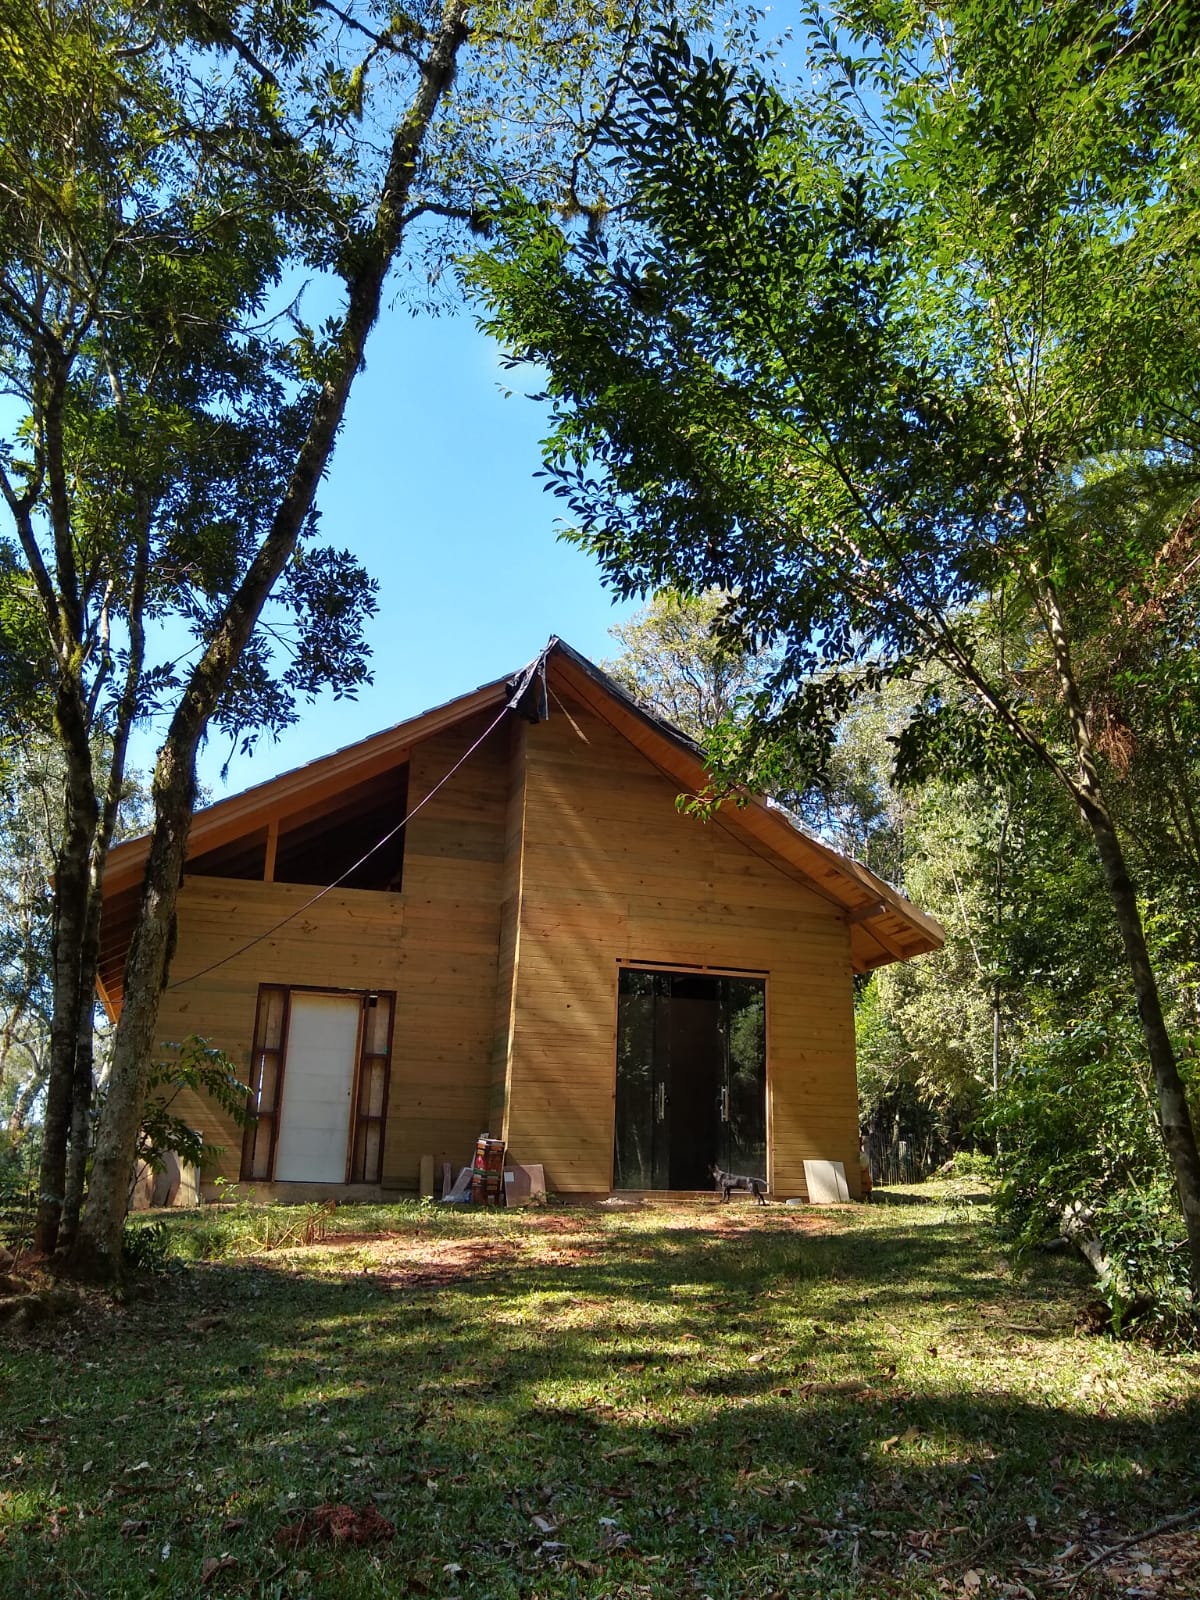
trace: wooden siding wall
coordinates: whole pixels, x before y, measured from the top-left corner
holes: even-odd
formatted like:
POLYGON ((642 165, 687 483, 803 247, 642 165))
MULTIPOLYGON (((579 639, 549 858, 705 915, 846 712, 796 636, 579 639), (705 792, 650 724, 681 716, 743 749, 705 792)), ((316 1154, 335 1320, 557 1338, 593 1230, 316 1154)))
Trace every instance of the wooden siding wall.
POLYGON ((511 1053, 516 977, 520 953, 519 932, 523 863, 527 724, 509 719, 509 789, 506 816, 504 868, 502 878, 495 1021, 491 1060, 489 1132, 507 1138, 507 1072, 511 1053))
MULTIPOLYGON (((530 728, 512 721, 499 728, 408 826, 402 894, 335 890, 254 947, 165 995, 159 1037, 208 1036, 248 1069, 259 983, 397 991, 383 1186, 414 1188, 422 1153, 460 1165, 482 1129, 505 1133, 515 1159, 543 1162, 552 1189, 600 1192, 611 1185, 618 963, 744 970, 767 974, 769 1178, 775 1195, 802 1194, 805 1157, 840 1158, 855 1189, 858 1171, 849 931, 843 914, 762 857, 723 822, 704 823, 677 813, 675 783, 565 690, 551 701, 550 721, 530 728)), ((311 897, 306 886, 188 877, 181 896, 173 983, 229 955, 311 897)), ((420 744, 410 756, 409 806, 424 798, 487 725, 491 712, 420 744)), ((181 1108, 224 1153, 218 1170, 236 1179, 242 1135, 210 1107, 196 1102, 181 1108)))
MULTIPOLYGON (((278 932, 207 974, 166 993, 160 1017, 160 1038, 171 1039, 198 1032, 221 1046, 248 1072, 259 983, 365 990, 378 987, 397 991, 383 1175, 383 1187, 415 1188, 422 1153, 459 1165, 466 1161, 487 1120, 496 1011, 496 968, 500 934, 508 781, 508 736, 502 725, 407 827, 402 893, 333 890, 278 932)), ((208 878, 186 878, 179 904, 179 940, 170 976, 173 983, 227 956, 312 897, 311 887, 208 878)), ((431 790, 492 720, 493 711, 420 744, 411 754, 408 799, 410 809, 431 790)), ((226 1151, 211 1176, 238 1177, 242 1133, 207 1104, 194 1100, 179 1109, 226 1151)))
MULTIPOLYGON (((169 981, 173 985, 197 972, 201 976, 165 991, 159 1017, 159 1038, 172 1041, 197 1033, 222 1048, 245 1074, 249 1073, 259 983, 363 989, 396 987, 404 920, 401 896, 364 891, 334 891, 239 956, 233 952, 298 909, 314 893, 312 887, 206 877, 185 878, 178 904, 179 939, 169 981), (232 955, 210 973, 201 970, 232 955)), ((183 1094, 173 1109, 203 1132, 206 1141, 223 1147, 223 1155, 203 1176, 238 1179, 243 1131, 206 1100, 183 1094)))
POLYGON ((594 714, 562 695, 547 722, 528 730, 523 883, 508 1081, 508 1137, 514 1159, 542 1162, 550 1188, 566 1191, 605 1191, 611 1186, 618 963, 732 968, 767 973, 769 1181, 776 1195, 803 1195, 805 1158, 842 1159, 853 1191, 858 1191, 858 1146, 851 973, 848 924, 835 908, 758 855, 725 825, 680 815, 675 806, 677 787, 594 714))
MULTIPOLYGON (((496 980, 503 886, 509 751, 504 722, 410 824, 405 848, 403 962, 395 1027, 385 1173, 404 1187, 416 1187, 420 1154, 433 1153, 439 1177, 442 1162, 449 1160, 455 1171, 470 1159, 476 1138, 487 1126, 496 1004, 496 980)), ((492 711, 420 744, 410 760, 409 807, 413 807, 447 772, 495 717, 492 711)))

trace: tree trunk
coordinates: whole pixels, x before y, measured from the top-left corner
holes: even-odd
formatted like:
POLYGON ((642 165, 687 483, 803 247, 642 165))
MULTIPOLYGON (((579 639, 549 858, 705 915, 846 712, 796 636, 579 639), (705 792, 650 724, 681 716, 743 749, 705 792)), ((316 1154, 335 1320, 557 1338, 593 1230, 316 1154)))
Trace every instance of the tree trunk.
POLYGON ((118 1275, 129 1178, 144 1101, 146 1069, 154 1047, 159 1005, 168 974, 176 906, 196 792, 195 761, 198 744, 256 624, 271 589, 295 548, 334 446, 353 381, 362 364, 367 338, 379 314, 384 282, 403 238, 405 209, 423 145, 439 103, 452 82, 457 56, 467 37, 467 0, 446 0, 410 109, 394 134, 386 176, 371 232, 361 242, 353 272, 347 278, 347 310, 340 337, 336 366, 316 396, 307 433, 272 525, 183 692, 156 766, 154 781, 155 821, 137 921, 125 969, 124 1004, 114 1040, 108 1092, 99 1127, 86 1208, 70 1259, 70 1269, 81 1277, 107 1279, 118 1275))
POLYGON ((1117 834, 1106 813, 1088 807, 1084 813, 1097 845, 1103 871, 1129 963, 1139 1016, 1155 1080, 1161 1134, 1169 1155, 1188 1233, 1193 1291, 1200 1297, 1200 1158, 1186 1093, 1166 1024, 1146 942, 1139 907, 1117 834))
POLYGON ((19 497, 3 475, 0 480, 43 612, 55 660, 54 725, 66 765, 63 830, 55 856, 55 909, 52 939, 52 1008, 46 1103, 34 1246, 49 1254, 56 1246, 63 1199, 81 992, 80 954, 85 933, 89 858, 99 819, 89 738, 89 717, 81 679, 87 654, 83 644, 83 611, 63 462, 64 414, 70 366, 64 349, 43 324, 32 376, 34 415, 41 405, 40 468, 35 486, 19 497), (58 576, 57 591, 41 555, 33 516, 42 473, 50 491, 48 510, 58 576))
MULTIPOLYGON (((1004 896, 1007 837, 1013 813, 1012 793, 1005 789, 1005 808, 996 849, 995 893, 994 900, 994 934, 992 960, 992 1056, 991 1060, 993 1105, 999 1100, 1003 1035, 1002 990, 999 953, 1002 947, 1004 924, 1004 896)), ((998 1158, 1002 1152, 1001 1136, 997 1128, 994 1152, 998 1158)))
POLYGON ((1200 1158, 1186 1093, 1167 1028, 1135 891, 1120 842, 1102 791, 1086 716, 1076 681, 1057 594, 1049 583, 1043 585, 1041 598, 1055 657, 1056 669, 1072 729, 1079 771, 1073 793, 1094 839, 1130 969, 1139 1017, 1155 1081, 1161 1134, 1169 1157, 1187 1231, 1193 1294, 1200 1297, 1200 1158))
POLYGON ((81 1003, 91 1012, 91 996, 81 993, 81 956, 86 933, 90 854, 99 818, 85 720, 73 682, 59 686, 56 716, 68 769, 64 836, 56 859, 52 1018, 47 1093, 34 1241, 36 1248, 48 1254, 56 1248, 65 1189, 68 1144, 81 1003))
MULTIPOLYGON (((102 896, 94 861, 80 964, 80 1000, 70 1122, 70 1140, 58 1243, 59 1251, 69 1252, 75 1242, 82 1206, 90 1141, 91 1110, 94 1084, 94 1003, 99 957, 102 896)), ((97 839, 97 847, 108 842, 97 839)))
POLYGON ((66 1255, 74 1248, 82 1209, 90 1143, 92 1102, 94 1091, 94 1005, 100 953, 100 935, 103 907, 103 873, 117 825, 125 779, 129 739, 137 707, 137 698, 144 660, 145 637, 142 617, 149 560, 151 513, 149 496, 139 491, 138 545, 130 582, 130 636, 123 689, 117 706, 104 798, 91 853, 86 920, 80 958, 80 1003, 71 1117, 71 1138, 58 1249, 66 1255))
POLYGON ((1091 1267, 1102 1290, 1113 1289, 1118 1296, 1127 1301, 1133 1299, 1132 1288, 1121 1272, 1119 1267, 1106 1252, 1099 1236, 1092 1226, 1094 1218, 1092 1210, 1080 1202, 1074 1202, 1064 1210, 1061 1221, 1062 1237, 1078 1250, 1091 1267))
POLYGON ((11 1109, 7 1125, 7 1131, 10 1142, 15 1143, 25 1136, 26 1128, 26 1121, 47 1080, 47 1068, 39 1063, 35 1067, 32 1075, 18 1093, 11 1109))

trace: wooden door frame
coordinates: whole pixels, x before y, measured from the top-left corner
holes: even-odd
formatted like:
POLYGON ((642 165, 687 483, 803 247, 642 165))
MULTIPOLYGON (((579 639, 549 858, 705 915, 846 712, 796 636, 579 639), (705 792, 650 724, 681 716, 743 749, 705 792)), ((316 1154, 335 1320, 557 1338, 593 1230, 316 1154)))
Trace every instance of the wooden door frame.
POLYGON ((397 1006, 397 991, 373 988, 363 991, 349 991, 361 993, 363 1001, 360 1017, 355 1068, 352 1089, 352 1108, 350 1121, 345 1181, 381 1184, 382 1180, 392 1068, 394 1034, 397 1006), (384 1062, 384 1081, 380 1118, 379 1169, 376 1177, 355 1180, 352 1175, 360 1121, 364 1120, 361 1114, 362 1083, 367 1055, 367 1015, 371 998, 377 1001, 385 997, 389 1000, 389 1015, 384 1062))
POLYGON ((257 1114, 253 1105, 253 1086, 248 1098, 247 1111, 251 1118, 243 1135, 242 1158, 239 1182, 275 1182, 276 1158, 284 1108, 287 1060, 291 1039, 292 1008, 291 999, 293 993, 353 997, 360 1001, 351 1084, 351 1103, 342 1183, 349 1185, 359 1120, 358 1112, 366 1037, 367 1001, 372 997, 388 999, 390 1004, 381 1127, 378 1177, 363 1182, 381 1183, 393 1060, 393 1049, 397 1002, 397 991, 375 987, 362 989, 333 985, 291 984, 265 980, 259 984, 251 1053, 251 1079, 254 1074, 257 1057, 266 1047, 260 1045, 260 1023, 264 1016, 264 995, 268 992, 281 991, 284 998, 284 1012, 281 1025, 268 1173, 266 1178, 256 1178, 245 1170, 252 1152, 257 1114))

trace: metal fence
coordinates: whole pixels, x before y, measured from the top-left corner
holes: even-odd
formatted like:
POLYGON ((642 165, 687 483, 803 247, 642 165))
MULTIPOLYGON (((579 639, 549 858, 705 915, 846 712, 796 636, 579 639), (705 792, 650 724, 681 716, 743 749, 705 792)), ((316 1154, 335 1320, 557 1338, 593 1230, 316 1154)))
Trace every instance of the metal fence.
POLYGON ((869 1154, 873 1185, 877 1187, 916 1183, 925 1179, 933 1169, 923 1160, 910 1141, 900 1140, 883 1149, 869 1154))
POLYGON ((868 1125, 864 1132, 864 1147, 869 1161, 873 1185, 877 1187, 917 1183, 929 1178, 951 1155, 951 1147, 940 1129, 931 1127, 923 1130, 896 1129, 893 1125, 874 1128, 868 1125))

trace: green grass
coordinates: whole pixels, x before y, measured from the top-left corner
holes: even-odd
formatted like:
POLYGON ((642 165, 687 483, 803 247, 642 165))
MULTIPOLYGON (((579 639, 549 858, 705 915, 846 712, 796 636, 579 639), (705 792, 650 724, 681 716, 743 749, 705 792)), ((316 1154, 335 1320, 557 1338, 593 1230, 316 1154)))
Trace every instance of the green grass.
MULTIPOLYGON (((41 1596, 440 1597, 538 1600, 661 1597, 1036 1595, 1060 1593, 1090 1552, 1195 1503, 1200 1363, 1076 1333, 1086 1279, 1063 1259, 1015 1280, 993 1244, 984 1212, 925 1186, 870 1208, 798 1211, 741 1204, 484 1214, 431 1207, 345 1208, 325 1242, 200 1263, 123 1308, 96 1300, 89 1314, 0 1346, 0 1594, 41 1596), (374 1507, 396 1527, 393 1540, 367 1548, 279 1539, 298 1513, 332 1501, 374 1507), (205 1561, 230 1560, 204 1582, 205 1561)), ((201 1213, 171 1222, 181 1248, 193 1257, 250 1248, 245 1229, 201 1213)), ((1124 1593, 1097 1568, 1079 1581, 1078 1596, 1124 1593)), ((1198 1583, 1142 1592, 1196 1594, 1198 1583)))

